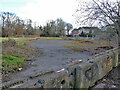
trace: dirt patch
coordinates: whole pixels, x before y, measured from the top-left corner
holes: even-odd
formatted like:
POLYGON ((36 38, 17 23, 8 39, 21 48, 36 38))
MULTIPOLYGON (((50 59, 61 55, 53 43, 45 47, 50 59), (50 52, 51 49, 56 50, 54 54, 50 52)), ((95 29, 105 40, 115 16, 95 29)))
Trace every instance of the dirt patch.
POLYGON ((113 49, 113 46, 101 46, 103 47, 98 47, 94 50, 102 50, 102 49, 106 50, 113 49))
POLYGON ((102 47, 89 48, 87 48, 87 51, 91 52, 91 55, 97 54, 101 52, 105 52, 107 50, 113 49, 115 47, 111 46, 100 46, 102 47))
POLYGON ((31 60, 35 57, 34 54, 35 56, 38 50, 38 48, 28 46, 25 42, 22 46, 23 47, 22 50, 19 46, 19 42, 17 42, 14 40, 10 40, 12 39, 4 41, 2 43, 2 53, 3 55, 14 54, 18 53, 24 56, 24 58, 29 59, 27 60, 31 60))
POLYGON ((104 51, 112 49, 118 45, 112 42, 108 43, 110 42, 104 41, 99 41, 93 40, 89 40, 85 39, 87 40, 81 39, 82 40, 78 39, 76 39, 74 40, 73 41, 68 44, 70 45, 64 45, 64 47, 70 48, 76 52, 82 52, 86 51, 90 53, 90 55, 94 55, 100 53, 100 52, 104 52, 104 51))
POLYGON ((77 40, 81 43, 87 43, 85 44, 89 43, 87 44, 93 44, 94 42, 93 41, 85 40, 77 40))

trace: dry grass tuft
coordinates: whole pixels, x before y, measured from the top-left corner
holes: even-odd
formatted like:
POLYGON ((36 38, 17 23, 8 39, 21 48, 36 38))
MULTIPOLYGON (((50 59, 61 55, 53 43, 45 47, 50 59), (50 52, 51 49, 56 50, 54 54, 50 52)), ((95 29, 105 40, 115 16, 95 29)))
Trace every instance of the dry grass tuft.
POLYGON ((87 39, 89 40, 85 39, 76 39, 71 42, 69 42, 68 41, 69 45, 65 45, 62 47, 71 48, 73 51, 78 52, 84 52, 85 51, 90 52, 91 55, 97 54, 97 53, 106 51, 107 50, 111 49, 115 47, 116 47, 117 44, 111 43, 113 42, 102 41, 98 41, 87 39))

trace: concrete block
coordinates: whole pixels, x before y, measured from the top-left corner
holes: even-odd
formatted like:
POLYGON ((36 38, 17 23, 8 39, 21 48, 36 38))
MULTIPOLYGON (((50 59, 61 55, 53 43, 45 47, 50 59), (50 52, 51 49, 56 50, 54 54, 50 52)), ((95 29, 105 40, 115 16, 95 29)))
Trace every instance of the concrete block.
POLYGON ((118 58, 118 62, 120 65, 120 50, 119 48, 118 53, 119 53, 118 58))
POLYGON ((99 69, 99 75, 98 79, 100 79, 105 76, 108 72, 112 70, 113 66, 113 58, 114 58, 112 53, 108 53, 102 56, 98 57, 98 60, 95 59, 99 69), (98 63, 98 61, 99 61, 99 62, 98 63))
POLYGON ((99 73, 98 65, 97 64, 93 62, 94 63, 87 62, 84 64, 78 65, 80 66, 76 68, 76 73, 77 71, 76 76, 76 82, 75 87, 78 88, 90 88, 88 87, 93 86, 96 81, 97 79, 98 81, 98 75, 99 77, 98 73, 99 73))
POLYGON ((113 62, 113 67, 117 67, 119 63, 118 62, 118 57, 119 53, 118 50, 113 50, 114 57, 113 62))
POLYGON ((69 88, 73 89, 74 87, 75 89, 76 80, 77 76, 76 75, 77 71, 76 73, 76 68, 79 66, 74 65, 72 66, 70 66, 67 68, 68 72, 69 84, 69 88))
POLYGON ((54 75, 46 79, 44 84, 43 87, 44 88, 69 88, 69 83, 68 76, 68 72, 66 71, 62 71, 64 72, 56 73, 58 72, 54 73, 54 75))
POLYGON ((73 63, 69 64, 67 68, 68 72, 69 85, 70 86, 68 87, 72 89, 76 87, 76 84, 79 82, 76 82, 77 80, 78 79, 76 73, 77 75, 77 71, 76 71, 80 64, 84 64, 81 62, 75 62, 77 63, 73 63))
POLYGON ((78 88, 88 88, 94 85, 96 81, 102 78, 111 70, 112 70, 113 64, 113 53, 107 53, 107 54, 96 57, 91 60, 88 61, 83 63, 76 67, 76 74, 74 78, 76 78, 74 82, 75 82, 75 87, 78 88))

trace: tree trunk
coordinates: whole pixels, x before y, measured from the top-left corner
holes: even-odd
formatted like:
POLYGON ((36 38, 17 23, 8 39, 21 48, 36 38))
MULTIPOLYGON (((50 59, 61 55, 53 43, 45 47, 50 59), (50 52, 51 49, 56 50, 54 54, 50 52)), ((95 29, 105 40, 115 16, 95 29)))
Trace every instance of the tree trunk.
POLYGON ((118 61, 120 65, 120 35, 118 35, 118 51, 119 49, 118 54, 119 52, 118 57, 118 61))
POLYGON ((69 37, 69 30, 67 30, 67 34, 69 37))
MULTIPOLYGON (((120 25, 118 25, 118 49, 120 49, 120 25)), ((118 58, 119 64, 120 62, 120 50, 117 52, 119 53, 118 58)))
POLYGON ((120 27, 116 30, 118 31, 117 35, 118 33, 118 48, 120 48, 120 30, 119 32, 120 28, 120 27))
POLYGON ((120 48, 120 21, 119 19, 117 26, 118 31, 117 29, 118 32, 118 48, 120 48))

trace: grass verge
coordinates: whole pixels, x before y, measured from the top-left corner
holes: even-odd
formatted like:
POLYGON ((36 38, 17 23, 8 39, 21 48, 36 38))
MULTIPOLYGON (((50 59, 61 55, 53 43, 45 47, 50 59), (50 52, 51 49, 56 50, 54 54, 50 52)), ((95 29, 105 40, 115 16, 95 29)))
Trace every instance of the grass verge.
POLYGON ((23 56, 19 54, 16 54, 12 55, 6 55, 8 56, 2 55, 2 69, 4 72, 2 73, 5 73, 18 70, 19 68, 23 67, 23 66, 25 62, 24 63, 25 58, 21 57, 23 56))
POLYGON ((43 40, 64 40, 62 38, 58 37, 41 37, 38 39, 43 40))
POLYGON ((36 52, 37 54, 37 49, 32 47, 27 46, 27 42, 28 43, 34 39, 36 38, 2 38, 2 66, 1 70, 2 68, 2 73, 5 74, 9 73, 10 72, 14 72, 19 70, 19 68, 23 68, 26 63, 27 60, 32 61, 32 60, 35 56, 36 52))

